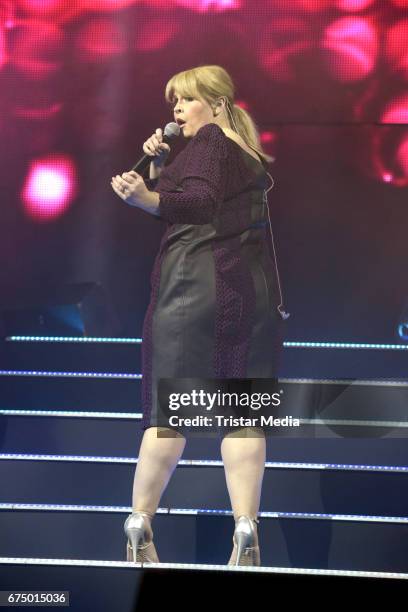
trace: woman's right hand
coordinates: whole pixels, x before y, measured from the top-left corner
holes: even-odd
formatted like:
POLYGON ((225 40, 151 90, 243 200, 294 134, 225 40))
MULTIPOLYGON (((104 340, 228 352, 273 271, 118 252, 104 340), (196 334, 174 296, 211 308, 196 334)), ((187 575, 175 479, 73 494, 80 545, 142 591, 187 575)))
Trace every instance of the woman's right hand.
POLYGON ((162 132, 162 128, 157 128, 155 132, 148 140, 144 142, 143 147, 144 153, 152 157, 152 162, 156 165, 160 166, 164 164, 171 150, 169 145, 163 142, 162 132))

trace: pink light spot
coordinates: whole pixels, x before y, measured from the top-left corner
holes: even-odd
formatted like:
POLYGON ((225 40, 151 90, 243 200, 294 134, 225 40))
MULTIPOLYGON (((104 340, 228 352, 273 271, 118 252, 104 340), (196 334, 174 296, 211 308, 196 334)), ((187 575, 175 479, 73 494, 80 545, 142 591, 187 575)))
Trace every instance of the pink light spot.
POLYGON ((408 93, 407 95, 401 96, 395 99, 386 107, 384 112, 380 120, 381 122, 386 123, 408 124, 408 93))
POLYGON ((278 139, 278 137, 276 132, 267 131, 263 131, 260 135, 260 140, 262 144, 275 144, 278 139))
MULTIPOLYGON (((291 7, 312 13, 322 12, 328 9, 332 8, 332 4, 333 0, 291 0, 290 3, 291 7)), ((278 0, 278 3, 281 3, 282 7, 287 10, 289 4, 288 0, 278 0)))
POLYGON ((237 99, 235 102, 235 104, 241 108, 245 109, 243 110, 248 110, 249 108, 249 107, 248 103, 244 100, 237 99))
POLYGON ((385 182, 390 182, 396 188, 406 188, 408 185, 408 131, 402 134, 391 126, 379 130, 375 130, 372 135, 371 159, 373 172, 376 177, 385 182))
POLYGON ((32 16, 36 16, 40 18, 52 18, 54 23, 61 23, 76 16, 83 10, 81 6, 80 0, 16 0, 16 3, 19 7, 22 13, 32 16))
POLYGON ((393 175, 390 173, 384 173, 383 176, 383 181, 387 183, 391 183, 393 180, 393 175))
POLYGON ((333 76, 339 80, 344 82, 360 80, 368 76, 374 69, 378 51, 378 39, 376 30, 368 19, 359 17, 343 17, 330 24, 326 30, 322 42, 322 47, 326 52, 325 59, 333 76))
POLYGON ((62 47, 64 36, 62 29, 55 25, 42 20, 28 20, 16 29, 10 51, 10 63, 23 73, 26 76, 32 78, 43 78, 51 76, 60 68, 61 64, 62 47))
POLYGON ((27 175, 22 191, 21 196, 26 214, 34 220, 40 222, 46 222, 60 217, 68 208, 77 192, 77 181, 74 163, 68 157, 60 155, 50 157, 32 162, 27 175))
POLYGON ((279 17, 271 21, 263 31, 259 46, 259 64, 275 79, 281 81, 286 81, 295 80, 296 76, 293 66, 293 60, 305 53, 313 45, 311 32, 306 19, 297 17, 292 15, 288 17, 279 17))
POLYGON ((63 5, 65 4, 65 0, 17 0, 18 5, 27 12, 33 14, 47 14, 55 12, 61 10, 63 5))
POLYGON ((139 51, 149 51, 162 49, 166 47, 170 40, 174 38, 178 33, 182 33, 182 25, 176 21, 168 17, 165 22, 161 19, 148 21, 141 26, 136 35, 135 49, 139 51))
POLYGON ((83 26, 79 32, 77 42, 77 46, 80 52, 80 59, 86 59, 92 61, 109 58, 111 56, 123 54, 127 48, 127 41, 124 32, 120 29, 119 25, 106 16, 98 18, 94 18, 83 26))
POLYGON ((86 10, 101 12, 111 12, 120 10, 135 4, 137 3, 136 0, 82 0, 82 7, 86 10))
POLYGON ((48 119, 58 114, 61 110, 63 105, 60 103, 55 103, 43 108, 33 108, 25 106, 16 106, 13 112, 13 116, 20 117, 25 119, 42 120, 48 119))
POLYGON ((179 5, 196 12, 201 13, 208 12, 214 10, 217 12, 228 10, 241 8, 241 0, 174 0, 175 4, 179 5))
POLYGON ((276 150, 278 142, 278 133, 271 131, 261 131, 260 134, 260 142, 262 147, 266 150, 269 155, 276 156, 276 150))
POLYGON ((6 47, 6 38, 3 30, 1 28, 0 31, 0 68, 4 66, 7 63, 8 59, 6 47))
POLYGON ((386 57, 392 69, 396 72, 399 72, 408 79, 408 19, 405 19, 398 22, 391 27, 389 29, 386 35, 385 48, 386 57))
POLYGON ((15 24, 14 9, 15 11, 14 3, 10 0, 2 0, 0 3, 0 31, 4 26, 4 29, 9 29, 14 28, 15 24))
POLYGON ((360 11, 365 9, 372 5, 374 0, 337 0, 337 6, 340 10, 349 11, 360 11))
POLYGON ((402 140, 399 145, 396 155, 397 161, 403 172, 405 177, 408 178, 408 133, 402 140))
POLYGON ((404 9, 408 8, 408 0, 391 0, 391 1, 396 7, 404 9))

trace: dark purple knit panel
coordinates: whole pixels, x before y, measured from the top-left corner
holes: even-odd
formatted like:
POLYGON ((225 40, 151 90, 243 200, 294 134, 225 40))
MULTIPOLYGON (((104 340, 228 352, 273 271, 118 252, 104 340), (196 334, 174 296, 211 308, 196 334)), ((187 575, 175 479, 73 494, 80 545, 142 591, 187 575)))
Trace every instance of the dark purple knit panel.
POLYGON ((206 224, 211 222, 224 198, 226 179, 227 174, 225 164, 228 153, 226 139, 222 130, 215 124, 210 123, 200 128, 194 137, 187 146, 185 152, 185 158, 180 187, 185 191, 177 193, 160 192, 159 207, 161 218, 171 223, 189 224, 193 225, 206 224))
POLYGON ((213 252, 215 261, 216 279, 215 334, 214 369, 214 378, 242 378, 246 376, 248 355, 250 346, 251 333, 256 305, 256 295, 251 274, 239 253, 240 237, 213 246, 213 252))
POLYGON ((142 373, 141 396, 143 416, 142 421, 142 429, 148 429, 152 404, 152 363, 153 349, 152 326, 153 318, 158 296, 160 283, 160 273, 162 260, 165 255, 165 250, 164 246, 168 235, 171 230, 168 227, 162 238, 159 252, 156 257, 151 275, 151 293, 150 302, 146 312, 143 325, 141 354, 142 356, 142 373))

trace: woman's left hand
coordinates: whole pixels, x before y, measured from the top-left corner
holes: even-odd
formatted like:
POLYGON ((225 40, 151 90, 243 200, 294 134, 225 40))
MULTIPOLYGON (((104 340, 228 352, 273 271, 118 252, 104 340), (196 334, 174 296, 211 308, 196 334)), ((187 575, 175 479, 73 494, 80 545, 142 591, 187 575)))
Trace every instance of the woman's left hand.
POLYGON ((142 209, 150 200, 150 192, 147 188, 141 175, 132 170, 124 173, 121 176, 117 175, 112 178, 111 185, 116 194, 127 203, 134 206, 140 206, 142 209))

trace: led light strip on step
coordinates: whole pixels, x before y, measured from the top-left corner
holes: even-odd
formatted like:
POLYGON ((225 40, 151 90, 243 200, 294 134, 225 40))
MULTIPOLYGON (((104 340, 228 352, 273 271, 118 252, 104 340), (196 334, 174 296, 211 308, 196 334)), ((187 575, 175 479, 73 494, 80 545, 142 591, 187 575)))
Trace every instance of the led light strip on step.
POLYGON ((96 343, 119 344, 142 344, 142 338, 121 338, 99 337, 79 337, 71 336, 73 337, 63 336, 9 336, 4 339, 8 342, 38 342, 61 343, 96 343))
MULTIPOLYGON (((142 373, 114 373, 82 372, 52 371, 8 370, 0 370, 0 376, 57 377, 94 378, 129 379, 142 379, 142 373)), ((391 380, 388 378, 372 380, 342 379, 317 379, 295 378, 279 378, 278 381, 283 383, 296 384, 300 383, 305 384, 322 384, 339 385, 356 386, 360 385, 369 386, 383 386, 408 387, 408 382, 400 380, 391 380)))
POLYGON ((34 410, 20 410, 0 410, 0 415, 9 416, 24 416, 47 417, 83 418, 114 419, 142 420, 142 413, 107 412, 89 411, 78 411, 34 410))
MULTIPOLYGON (((317 513, 287 512, 276 512, 262 511, 257 514, 258 518, 277 519, 300 519, 327 520, 351 522, 366 522, 383 523, 408 524, 408 517, 402 517, 363 515, 349 515, 339 514, 317 513)), ((169 514, 188 515, 219 515, 232 516, 232 512, 208 509, 175 509, 169 508, 169 514)))
POLYGON ((0 376, 15 376, 38 377, 53 377, 76 378, 91 378, 114 379, 141 379, 143 374, 119 373, 109 373, 87 372, 77 372, 55 371, 43 371, 9 370, 0 370, 0 376))
MULTIPOLYGON (((63 342, 70 343, 106 343, 129 344, 140 344, 144 340, 141 338, 121 338, 99 337, 39 336, 18 336, 9 336, 4 339, 9 342, 44 342, 59 343, 63 342)), ((324 348, 347 349, 389 350, 408 350, 408 344, 392 344, 370 343, 336 342, 319 342, 285 341, 282 346, 289 348, 324 348)))
MULTIPOLYGON (((51 410, 47 411, 33 410, 22 410, 17 409, 13 410, 0 410, 0 415, 9 416, 31 416, 54 417, 79 418, 119 419, 142 420, 142 413, 105 412, 89 411, 59 411, 51 410)), ((302 425, 346 426, 367 427, 376 427, 397 429, 400 428, 408 428, 408 421, 376 421, 341 419, 298 419, 302 425)))
POLYGON ((408 421, 384 421, 374 420, 340 419, 299 419, 301 425, 313 425, 359 427, 373 427, 390 428, 395 429, 408 427, 408 421))
MULTIPOLYGON (((25 416, 46 417, 85 418, 104 419, 141 420, 143 415, 139 413, 105 412, 91 411, 59 411, 51 410, 47 411, 31 410, 0 410, 0 415, 9 416, 25 416)), ((299 419, 301 425, 315 426, 316 425, 321 426, 366 427, 373 427, 397 429, 404 429, 408 428, 408 421, 373 421, 361 420, 339 419, 303 419, 299 419)))
MULTIPOLYGON (((128 514, 133 511, 131 507, 123 506, 107 506, 95 505, 73 504, 48 504, 0 503, 0 511, 9 510, 51 511, 72 512, 87 512, 110 513, 124 513, 128 514)), ((169 514, 169 508, 158 508, 155 514, 169 514)))
POLYGON ((279 378, 278 381, 284 383, 291 383, 296 384, 300 383, 305 384, 322 384, 354 386, 385 386, 408 387, 408 381, 399 379, 395 380, 391 380, 388 378, 381 378, 377 377, 376 379, 369 379, 365 380, 361 379, 321 379, 299 378, 279 378))
MULTIPOLYGON (((27 416, 44 417, 85 418, 104 419, 141 420, 143 415, 139 413, 105 412, 91 411, 59 411, 51 410, 47 411, 31 410, 0 410, 0 415, 9 416, 27 416)), ((303 419, 299 419, 301 425, 312 426, 325 426, 331 427, 335 426, 346 427, 373 427, 397 429, 408 429, 408 421, 373 421, 361 420, 339 419, 303 419)))
MULTIPOLYGON (((386 572, 370 572, 351 570, 338 570, 299 568, 271 567, 237 566, 202 564, 162 563, 153 564, 153 562, 143 566, 143 571, 150 571, 167 569, 207 571, 256 573, 263 574, 291 574, 333 576, 399 579, 408 580, 408 574, 404 573, 386 572)), ((121 569, 128 569, 133 566, 136 569, 142 569, 142 563, 129 562, 82 560, 35 558, 26 558, 0 557, 0 564, 39 565, 69 566, 86 567, 109 567, 121 569)))
POLYGON ((383 344, 361 343, 330 342, 308 342, 288 341, 283 343, 285 347, 292 348, 324 348, 347 349, 389 350, 408 350, 408 344, 383 344))
MULTIPOLYGON (((263 511, 258 513, 258 518, 269 519, 284 519, 323 520, 347 522, 363 522, 396 524, 408 524, 408 517, 368 515, 358 515, 315 513, 263 511)), ((33 504, 11 503, 0 503, 0 512, 9 510, 16 511, 41 511, 72 512, 120 513, 128 514, 132 511, 132 507, 59 504, 33 504)), ((232 510, 209 509, 205 508, 199 509, 167 508, 158 508, 157 514, 167 515, 190 516, 200 517, 201 516, 210 516, 228 517, 232 518, 232 510)))
MULTIPOLYGON (((264 463, 266 469, 284 469, 326 471, 361 471, 374 472, 397 473, 408 473, 408 466, 391 466, 352 464, 292 462, 276 462, 268 461, 264 463)), ((1 453, 0 460, 52 461, 83 462, 89 463, 136 464, 139 458, 127 457, 87 456, 40 454, 10 453, 1 453)), ((179 459, 178 466, 191 467, 223 467, 224 463, 220 460, 179 459)))

